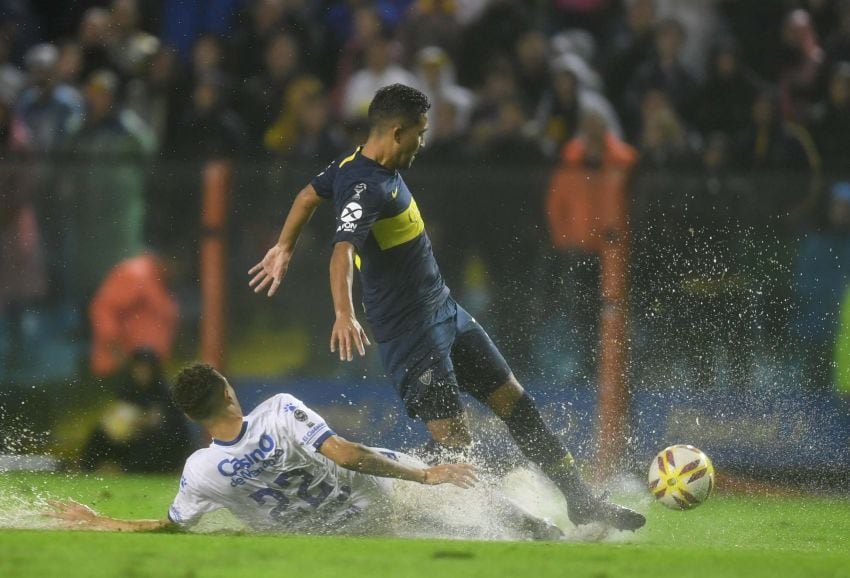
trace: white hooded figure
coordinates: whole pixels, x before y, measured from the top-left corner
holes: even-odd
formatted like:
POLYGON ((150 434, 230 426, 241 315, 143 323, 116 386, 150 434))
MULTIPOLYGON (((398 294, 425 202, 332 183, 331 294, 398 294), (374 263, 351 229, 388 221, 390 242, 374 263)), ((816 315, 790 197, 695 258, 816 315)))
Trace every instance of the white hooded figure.
POLYGON ((475 96, 473 92, 456 83, 454 66, 450 57, 445 50, 436 46, 430 46, 419 51, 415 58, 415 72, 418 83, 418 88, 427 95, 432 105, 430 114, 433 118, 437 117, 439 108, 443 102, 451 103, 455 111, 456 130, 460 133, 465 132, 468 127, 471 113, 475 103, 475 96))
POLYGON ((618 138, 622 138, 623 131, 618 115, 608 99, 597 89, 602 83, 594 71, 577 54, 567 53, 557 57, 552 64, 553 87, 543 97, 537 111, 535 120, 541 134, 543 150, 550 157, 557 155, 570 133, 574 133, 584 117, 592 111, 604 118, 608 127, 618 138), (559 100, 565 98, 559 91, 573 91, 575 112, 572 128, 560 126, 564 122, 555 117, 564 112, 559 110, 563 105, 559 100))

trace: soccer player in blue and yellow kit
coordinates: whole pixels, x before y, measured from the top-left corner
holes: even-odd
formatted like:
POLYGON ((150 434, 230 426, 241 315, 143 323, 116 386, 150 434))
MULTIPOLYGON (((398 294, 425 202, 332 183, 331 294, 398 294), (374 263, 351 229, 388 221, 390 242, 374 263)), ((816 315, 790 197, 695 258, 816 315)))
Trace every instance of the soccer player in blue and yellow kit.
POLYGON ((411 417, 423 420, 437 445, 462 449, 471 443, 466 413, 458 396, 464 390, 490 408, 506 425, 525 457, 538 465, 566 496, 570 520, 578 525, 597 521, 619 529, 635 530, 646 523, 643 515, 594 495, 582 480, 571 455, 544 422, 532 398, 524 390, 483 328, 453 299, 442 278, 419 209, 398 170, 410 168, 424 142, 430 105, 426 95, 411 87, 396 84, 378 90, 368 110, 370 132, 366 143, 331 164, 297 195, 277 243, 250 272, 252 288, 274 295, 287 269, 300 233, 320 203, 330 201, 337 217, 330 276, 336 318, 330 341, 331 352, 338 351, 341 360, 353 360, 355 350, 362 356, 370 342, 356 317, 351 294, 355 267, 359 271, 366 317, 376 339, 383 364, 411 417))

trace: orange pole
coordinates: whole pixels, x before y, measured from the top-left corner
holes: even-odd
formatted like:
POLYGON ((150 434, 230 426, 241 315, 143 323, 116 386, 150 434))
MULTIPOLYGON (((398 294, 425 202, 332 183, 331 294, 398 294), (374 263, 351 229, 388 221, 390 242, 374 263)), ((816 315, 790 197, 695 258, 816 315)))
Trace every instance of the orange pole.
POLYGON ((214 160, 207 163, 203 170, 202 213, 201 217, 203 233, 200 250, 200 274, 201 296, 200 349, 201 359, 220 370, 225 371, 226 299, 226 231, 232 171, 230 161, 214 160))
POLYGON ((598 386, 598 422, 597 432, 598 448, 597 461, 600 476, 607 478, 621 466, 626 444, 629 395, 627 371, 629 343, 628 320, 628 246, 627 205, 625 193, 625 176, 617 170, 603 176, 610 186, 604 188, 609 196, 604 205, 609 218, 600 249, 600 290, 601 296, 598 386))

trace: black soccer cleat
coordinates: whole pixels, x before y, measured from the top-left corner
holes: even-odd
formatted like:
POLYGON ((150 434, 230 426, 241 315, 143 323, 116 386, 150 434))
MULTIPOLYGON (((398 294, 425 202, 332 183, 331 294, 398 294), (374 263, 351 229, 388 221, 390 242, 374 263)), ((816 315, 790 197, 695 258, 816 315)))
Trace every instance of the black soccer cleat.
POLYGON ((644 526, 647 519, 641 514, 629 508, 610 502, 604 498, 588 495, 581 499, 568 499, 568 516, 571 522, 577 526, 598 522, 616 529, 634 531, 644 526))

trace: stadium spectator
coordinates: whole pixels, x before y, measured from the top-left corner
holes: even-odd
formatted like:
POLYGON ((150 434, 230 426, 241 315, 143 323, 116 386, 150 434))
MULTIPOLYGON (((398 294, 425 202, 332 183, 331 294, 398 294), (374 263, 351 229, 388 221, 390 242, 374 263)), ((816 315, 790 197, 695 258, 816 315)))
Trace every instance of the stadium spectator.
POLYGON ((152 349, 142 347, 131 352, 122 372, 114 379, 117 390, 114 401, 106 408, 97 427, 86 443, 81 458, 81 468, 90 471, 116 467, 122 472, 172 473, 178 470, 192 450, 185 419, 172 402, 169 387, 165 379, 160 358, 152 349))
POLYGON ((579 97, 579 87, 577 75, 569 67, 560 67, 553 72, 552 85, 543 96, 537 111, 536 122, 541 134, 541 145, 547 156, 552 157, 559 153, 564 144, 576 136, 582 112, 579 97))
POLYGON ((79 121, 83 107, 80 95, 73 87, 56 83, 56 68, 59 54, 56 48, 50 44, 40 44, 29 50, 25 57, 29 78, 30 87, 24 90, 17 103, 17 114, 32 136, 33 149, 37 152, 49 152, 55 150, 67 136, 69 129, 79 121))
POLYGON ((642 123, 643 127, 640 144, 640 163, 643 168, 664 169, 680 169, 693 165, 696 147, 689 137, 688 131, 672 109, 668 107, 652 108, 644 107, 645 117, 642 123))
POLYGON ((428 159, 437 162, 449 163, 462 161, 468 158, 466 138, 461 130, 455 103, 449 101, 435 103, 436 112, 432 115, 431 126, 428 133, 427 142, 421 153, 424 159, 428 159))
POLYGON ((542 32, 535 30, 529 30, 520 36, 515 45, 514 58, 514 63, 521 100, 526 111, 530 113, 536 111, 544 94, 551 85, 550 64, 551 56, 549 52, 548 40, 542 32))
POLYGON ((782 67, 779 79, 782 116, 788 121, 804 122, 810 112, 810 108, 813 102, 819 76, 824 59, 824 53, 818 42, 817 34, 808 11, 797 9, 787 15, 782 32, 782 67))
POLYGON ((170 48, 160 46, 156 52, 149 57, 143 65, 139 75, 131 79, 127 84, 125 90, 125 107, 136 114, 152 131, 159 146, 162 147, 173 141, 173 134, 187 105, 186 85, 182 80, 182 67, 175 52, 170 48))
POLYGON ((112 41, 112 26, 110 13, 107 9, 99 7, 93 7, 86 10, 80 23, 77 36, 82 50, 82 65, 80 73, 81 78, 87 78, 96 71, 103 70, 110 70, 117 71, 117 66, 110 53, 110 48, 112 41))
POLYGON ((12 62, 12 38, 5 26, 0 29, 0 100, 7 104, 14 102, 18 95, 24 87, 26 78, 22 71, 12 62))
POLYGON ((475 97, 473 92, 456 83, 454 65, 446 51, 436 46, 430 46, 422 49, 416 56, 415 72, 420 89, 428 96, 432 103, 431 114, 435 117, 439 115, 439 108, 444 103, 451 103, 453 108, 452 114, 457 124, 457 130, 463 132, 468 128, 470 115, 475 102, 475 97))
POLYGON ((700 87, 697 97, 695 124, 704 134, 719 132, 731 137, 742 127, 746 125, 751 113, 752 105, 759 88, 756 79, 740 60, 740 55, 736 45, 729 41, 721 41, 714 47, 709 58, 707 81, 700 87))
POLYGON ((641 63, 648 61, 652 54, 654 42, 654 34, 657 18, 654 0, 633 0, 627 3, 626 14, 615 22, 607 47, 603 54, 603 72, 607 94, 622 115, 624 99, 629 80, 641 63))
POLYGON ((325 158, 334 158, 342 152, 346 145, 342 132, 330 123, 330 105, 328 97, 318 79, 308 76, 302 76, 291 83, 287 91, 278 117, 265 133, 264 140, 267 149, 279 155, 292 159, 323 162, 325 158))
POLYGON ((552 86, 544 95, 536 114, 536 123, 540 134, 542 150, 550 157, 557 156, 565 143, 575 137, 584 114, 592 110, 605 117, 607 126, 618 137, 623 136, 619 120, 611 103, 599 92, 584 85, 573 67, 575 60, 561 58, 553 65, 552 86))
POLYGON ((529 29, 530 13, 522 3, 509 0, 495 0, 488 3, 476 19, 468 24, 462 38, 460 55, 457 61, 459 81, 465 86, 478 90, 486 83, 485 79, 494 62, 511 59, 516 42, 525 31, 529 29))
POLYGON ((781 56, 782 48, 781 32, 787 9, 787 4, 783 2, 755 2, 723 1, 718 7, 721 12, 725 27, 731 32, 732 37, 740 43, 742 59, 758 76, 774 83, 779 77, 782 64, 781 56))
POLYGON ((577 250, 593 252, 598 250, 607 229, 622 226, 615 211, 623 191, 626 176, 638 159, 637 151, 614 135, 607 126, 605 117, 594 110, 583 116, 580 134, 567 143, 561 151, 561 167, 554 172, 547 200, 547 216, 553 246, 559 250, 577 250))
POLYGON ((415 0, 408 10, 399 28, 398 34, 405 53, 405 62, 413 63, 422 50, 428 47, 437 47, 443 50, 449 59, 454 61, 458 58, 463 29, 458 17, 459 5, 455 0, 415 0))
POLYGON ((158 39, 150 34, 141 30, 138 0, 113 0, 110 9, 110 33, 109 50, 110 58, 123 78, 130 78, 139 74, 146 61, 158 50, 160 43, 158 39))
MULTIPOLYGON (((245 16, 245 23, 234 32, 231 44, 239 66, 236 74, 244 79, 262 75, 264 67, 268 67, 268 45, 274 37, 282 33, 292 36, 293 28, 288 21, 288 3, 284 0, 257 0, 251 4, 245 16)), ((291 41, 297 44, 301 41, 293 36, 291 41)))
POLYGON ((190 67, 192 79, 196 84, 200 79, 212 76, 218 76, 229 90, 232 86, 230 72, 226 64, 225 50, 222 37, 212 34, 203 34, 197 40, 192 48, 190 67))
POLYGON ((56 67, 56 76, 59 83, 71 86, 77 86, 81 84, 83 71, 84 56, 82 47, 80 43, 74 39, 63 41, 59 46, 59 55, 56 67))
POLYGON ((342 113, 343 118, 349 121, 365 118, 369 103, 377 90, 382 87, 397 83, 413 86, 417 86, 417 82, 413 74, 399 65, 394 63, 391 52, 392 47, 389 38, 379 37, 372 40, 365 50, 365 67, 359 70, 352 75, 346 86, 343 94, 342 113))
POLYGON ((582 117, 579 134, 565 145, 560 153, 561 165, 553 171, 545 203, 546 217, 553 251, 547 263, 545 296, 557 305, 554 309, 563 312, 572 331, 579 378, 589 382, 594 374, 597 346, 600 279, 598 256, 605 240, 621 234, 626 230, 625 216, 626 186, 629 174, 637 159, 637 151, 614 135, 608 127, 604 116, 596 111, 590 111, 582 117))
MULTIPOLYGON (((337 38, 342 43, 338 51, 333 57, 332 73, 334 85, 332 97, 334 111, 338 114, 342 111, 346 88, 353 74, 364 66, 366 49, 374 42, 379 40, 382 36, 389 37, 390 33, 380 14, 374 7, 366 4, 354 8, 351 32, 345 35, 345 39, 337 38)), ((391 53, 396 49, 392 47, 391 53)))
POLYGON ((626 114, 627 134, 635 135, 640 115, 640 104, 647 92, 655 90, 664 92, 676 113, 688 124, 694 119, 697 84, 692 73, 681 62, 682 47, 685 39, 685 30, 677 20, 662 20, 657 26, 654 37, 655 43, 655 55, 640 65, 631 80, 627 92, 624 110, 626 114))
POLYGON ((754 99, 748 126, 738 134, 736 152, 733 156, 739 167, 750 169, 783 169, 817 171, 820 167, 820 159, 814 144, 807 130, 801 125, 784 122, 779 109, 779 98, 773 90, 762 90, 754 99))
POLYGON ((279 32, 269 37, 263 57, 263 72, 252 77, 246 82, 240 108, 249 130, 250 137, 256 141, 260 140, 278 114, 289 86, 301 72, 298 40, 290 34, 279 32))
POLYGON ((705 78, 706 57, 721 30, 722 24, 718 14, 718 5, 727 0, 655 0, 659 14, 662 18, 675 20, 681 23, 686 33, 686 41, 683 45, 681 55, 681 62, 699 79, 705 78))
POLYGON ((487 125, 479 124, 470 144, 472 154, 484 163, 501 164, 534 164, 540 162, 544 157, 535 134, 533 125, 526 115, 522 101, 517 98, 507 98, 498 104, 493 122, 487 125))
POLYGON ((110 71, 97 71, 87 80, 84 91, 86 107, 83 123, 71 132, 66 149, 75 159, 66 172, 66 183, 70 198, 68 219, 76 256, 69 264, 74 272, 76 296, 83 303, 90 298, 105 275, 118 262, 142 250, 145 206, 145 170, 141 162, 153 152, 155 144, 152 133, 136 115, 122 107, 118 100, 118 77, 110 71))
POLYGON ((477 92, 475 105, 470 118, 469 143, 472 148, 482 149, 484 145, 497 130, 502 104, 509 101, 515 101, 519 99, 519 94, 515 72, 508 59, 498 59, 490 62, 484 77, 484 83, 477 92))
POLYGON ((178 320, 178 305, 168 290, 168 270, 163 260, 152 253, 144 253, 118 263, 104 279, 92 301, 89 313, 92 327, 91 372, 96 376, 105 377, 111 375, 123 365, 132 352, 140 348, 148 348, 154 351, 159 359, 165 362, 170 361, 178 320))
POLYGON ((226 105, 225 85, 221 77, 209 73, 199 79, 193 90, 190 105, 176 129, 170 150, 176 158, 188 160, 203 160, 213 158, 230 158, 246 154, 250 149, 243 120, 226 105))
POLYGON ((832 73, 829 84, 829 91, 826 100, 815 107, 811 126, 812 134, 823 162, 824 169, 828 171, 841 172, 847 172, 847 163, 850 158, 850 63, 845 62, 837 65, 832 73))

